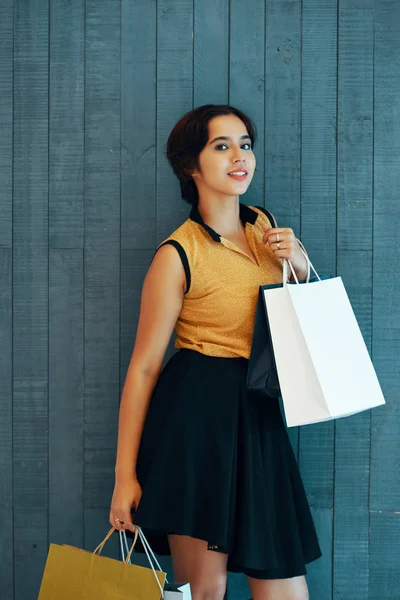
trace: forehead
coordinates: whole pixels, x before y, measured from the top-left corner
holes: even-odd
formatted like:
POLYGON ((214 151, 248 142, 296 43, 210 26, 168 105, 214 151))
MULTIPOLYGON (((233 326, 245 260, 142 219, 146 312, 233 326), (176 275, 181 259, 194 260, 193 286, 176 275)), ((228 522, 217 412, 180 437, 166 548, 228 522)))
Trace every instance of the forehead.
POLYGON ((208 127, 209 139, 213 139, 214 137, 221 136, 239 137, 248 134, 247 128, 241 119, 235 115, 231 114, 229 115, 219 115, 208 122, 208 127))

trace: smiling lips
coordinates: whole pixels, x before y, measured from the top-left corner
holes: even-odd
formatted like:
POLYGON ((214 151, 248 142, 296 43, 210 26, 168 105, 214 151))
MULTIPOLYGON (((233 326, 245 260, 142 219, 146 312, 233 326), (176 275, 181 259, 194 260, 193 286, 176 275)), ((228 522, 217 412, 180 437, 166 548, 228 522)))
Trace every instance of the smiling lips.
POLYGON ((247 177, 247 173, 248 174, 246 170, 239 170, 235 171, 228 173, 228 177, 229 176, 234 179, 239 181, 243 180, 247 177))

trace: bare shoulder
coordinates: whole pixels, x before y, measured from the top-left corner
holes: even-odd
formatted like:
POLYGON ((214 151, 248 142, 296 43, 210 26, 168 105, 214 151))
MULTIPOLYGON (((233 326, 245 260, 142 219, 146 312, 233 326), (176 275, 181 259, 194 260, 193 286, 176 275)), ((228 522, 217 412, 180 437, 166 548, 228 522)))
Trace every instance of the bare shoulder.
POLYGON ((167 280, 170 284, 181 287, 183 294, 186 289, 186 277, 181 258, 177 249, 172 243, 166 243, 157 249, 147 274, 146 278, 155 278, 161 281, 167 280))

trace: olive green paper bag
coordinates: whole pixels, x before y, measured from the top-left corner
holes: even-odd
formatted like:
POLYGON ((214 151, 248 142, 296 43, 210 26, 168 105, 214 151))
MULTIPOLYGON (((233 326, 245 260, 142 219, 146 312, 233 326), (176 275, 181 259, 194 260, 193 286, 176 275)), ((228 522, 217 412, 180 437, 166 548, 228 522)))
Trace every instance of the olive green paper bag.
POLYGON ((114 528, 109 531, 106 537, 93 553, 69 546, 51 543, 43 576, 38 600, 160 600, 162 594, 160 587, 164 588, 166 573, 159 571, 155 572, 159 581, 159 585, 152 569, 128 563, 137 538, 136 534, 130 553, 125 562, 105 557, 99 555, 106 542, 113 532, 114 528))

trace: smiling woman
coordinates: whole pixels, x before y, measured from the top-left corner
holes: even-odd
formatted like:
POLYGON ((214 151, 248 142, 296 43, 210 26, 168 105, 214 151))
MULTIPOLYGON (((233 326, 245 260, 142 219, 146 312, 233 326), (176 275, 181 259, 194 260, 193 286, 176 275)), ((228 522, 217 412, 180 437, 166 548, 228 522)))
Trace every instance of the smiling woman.
POLYGON ((175 579, 191 583, 193 599, 223 600, 228 570, 246 574, 254 600, 265 599, 271 593, 288 600, 308 598, 305 564, 322 556, 304 487, 282 417, 278 398, 267 398, 245 388, 259 285, 282 282, 282 256, 296 263, 297 247, 292 229, 277 228, 272 215, 259 206, 247 206, 239 200, 251 184, 257 161, 253 150, 256 137, 253 122, 241 111, 231 106, 205 105, 192 110, 175 125, 167 142, 167 157, 180 182, 182 198, 192 206, 189 218, 158 246, 144 282, 137 334, 121 400, 115 485, 109 520, 116 528, 134 531, 130 509, 135 509, 134 522, 143 528, 155 550, 172 554, 175 579), (175 345, 178 352, 160 369, 174 327, 177 334, 175 345))
POLYGON ((180 183, 182 198, 191 204, 197 204, 199 196, 198 183, 201 179, 202 173, 207 177, 207 181, 213 181, 216 172, 221 172, 221 176, 229 177, 228 173, 240 169, 243 165, 236 165, 232 169, 232 159, 228 160, 233 150, 243 152, 246 158, 246 186, 245 190, 237 193, 244 193, 249 185, 253 176, 256 163, 253 151, 257 136, 256 127, 249 117, 240 110, 233 107, 222 105, 205 105, 195 109, 183 116, 173 129, 169 137, 167 145, 167 157, 180 183), (247 163, 252 156, 253 164, 247 163), (220 153, 224 158, 215 156, 220 153))

